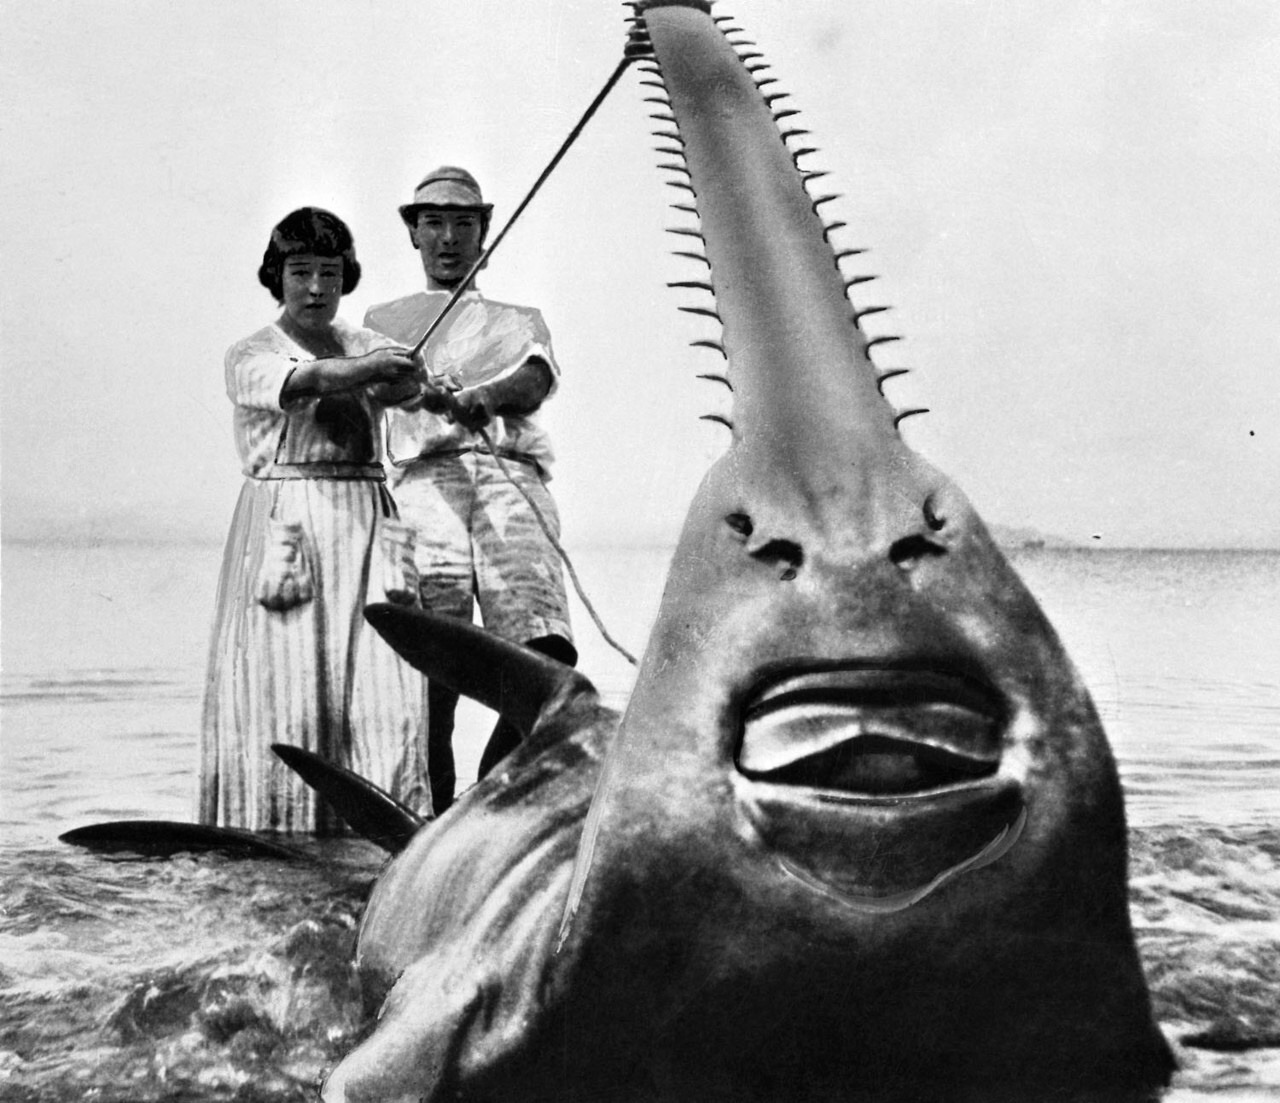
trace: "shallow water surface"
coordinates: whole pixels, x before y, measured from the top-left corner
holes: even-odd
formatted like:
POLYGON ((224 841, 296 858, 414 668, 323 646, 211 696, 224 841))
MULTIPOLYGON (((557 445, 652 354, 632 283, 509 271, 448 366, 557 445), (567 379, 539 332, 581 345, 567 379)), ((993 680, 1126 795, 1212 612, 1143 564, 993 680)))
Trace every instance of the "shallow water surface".
POLYGON ((0 928, 0 1038, 0 1094, 13 1100, 311 1099, 323 1070, 351 1045, 364 1019, 351 960, 357 916, 384 855, 362 842, 330 842, 305 846, 309 859, 292 863, 186 856, 164 861, 114 860, 74 851, 6 850, 0 854, 0 875, 10 887, 0 928))

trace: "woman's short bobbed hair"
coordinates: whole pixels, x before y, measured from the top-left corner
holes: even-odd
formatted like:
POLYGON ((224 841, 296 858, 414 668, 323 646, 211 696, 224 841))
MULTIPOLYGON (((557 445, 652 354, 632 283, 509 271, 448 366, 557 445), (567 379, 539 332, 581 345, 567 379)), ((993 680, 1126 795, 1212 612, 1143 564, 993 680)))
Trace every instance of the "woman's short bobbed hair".
POLYGON ((357 287, 362 270, 356 259, 352 234, 344 222, 329 211, 313 207, 304 207, 293 211, 280 221, 273 230, 258 273, 259 282, 279 301, 283 301, 283 265, 288 256, 307 254, 328 257, 340 257, 343 261, 343 277, 342 294, 346 295, 357 287))

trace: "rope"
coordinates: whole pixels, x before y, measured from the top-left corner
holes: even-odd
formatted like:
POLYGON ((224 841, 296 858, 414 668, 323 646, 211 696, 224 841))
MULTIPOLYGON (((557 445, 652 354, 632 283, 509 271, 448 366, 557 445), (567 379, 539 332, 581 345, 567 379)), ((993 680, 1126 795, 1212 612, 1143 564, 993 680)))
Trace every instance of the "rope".
POLYGON ((554 534, 537 504, 515 477, 498 453, 486 429, 482 427, 477 431, 489 452, 506 478, 526 500, 544 533, 564 563, 579 598, 593 620, 598 630, 605 641, 634 666, 638 664, 636 658, 612 637, 587 596, 582 586, 569 556, 554 534))

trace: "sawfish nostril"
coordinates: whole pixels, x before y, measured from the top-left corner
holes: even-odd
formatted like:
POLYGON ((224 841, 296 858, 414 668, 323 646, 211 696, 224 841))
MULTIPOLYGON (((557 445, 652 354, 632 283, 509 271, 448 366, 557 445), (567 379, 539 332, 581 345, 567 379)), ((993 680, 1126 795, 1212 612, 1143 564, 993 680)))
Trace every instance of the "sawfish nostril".
POLYGON ((733 513, 726 516, 725 522, 736 534, 744 538, 750 537, 753 531, 753 524, 750 517, 743 513, 733 513))
POLYGON ((925 520, 929 528, 934 531, 940 531, 946 524, 946 518, 938 513, 935 508, 934 497, 931 493, 925 500, 922 507, 925 520))
POLYGON ((894 541, 889 550, 889 557, 896 566, 903 570, 911 570, 923 559, 929 556, 940 556, 946 553, 945 547, 928 539, 922 535, 916 534, 894 541))
POLYGON ((800 546, 789 540, 775 539, 767 542, 750 553, 752 557, 760 561, 772 563, 780 569, 779 577, 784 581, 791 581, 797 577, 798 570, 803 563, 804 555, 800 546))

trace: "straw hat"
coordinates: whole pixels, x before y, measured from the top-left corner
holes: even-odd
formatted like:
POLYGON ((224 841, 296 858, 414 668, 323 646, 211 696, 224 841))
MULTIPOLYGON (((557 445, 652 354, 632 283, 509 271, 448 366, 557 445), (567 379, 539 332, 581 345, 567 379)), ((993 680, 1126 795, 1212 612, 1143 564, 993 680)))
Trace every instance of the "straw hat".
POLYGON ((464 169, 454 166, 441 166, 428 174, 416 188, 411 202, 399 207, 399 212, 406 225, 412 228, 416 226, 419 211, 426 209, 456 209, 473 210, 482 214, 487 225, 493 206, 484 202, 479 185, 473 176, 464 169))

